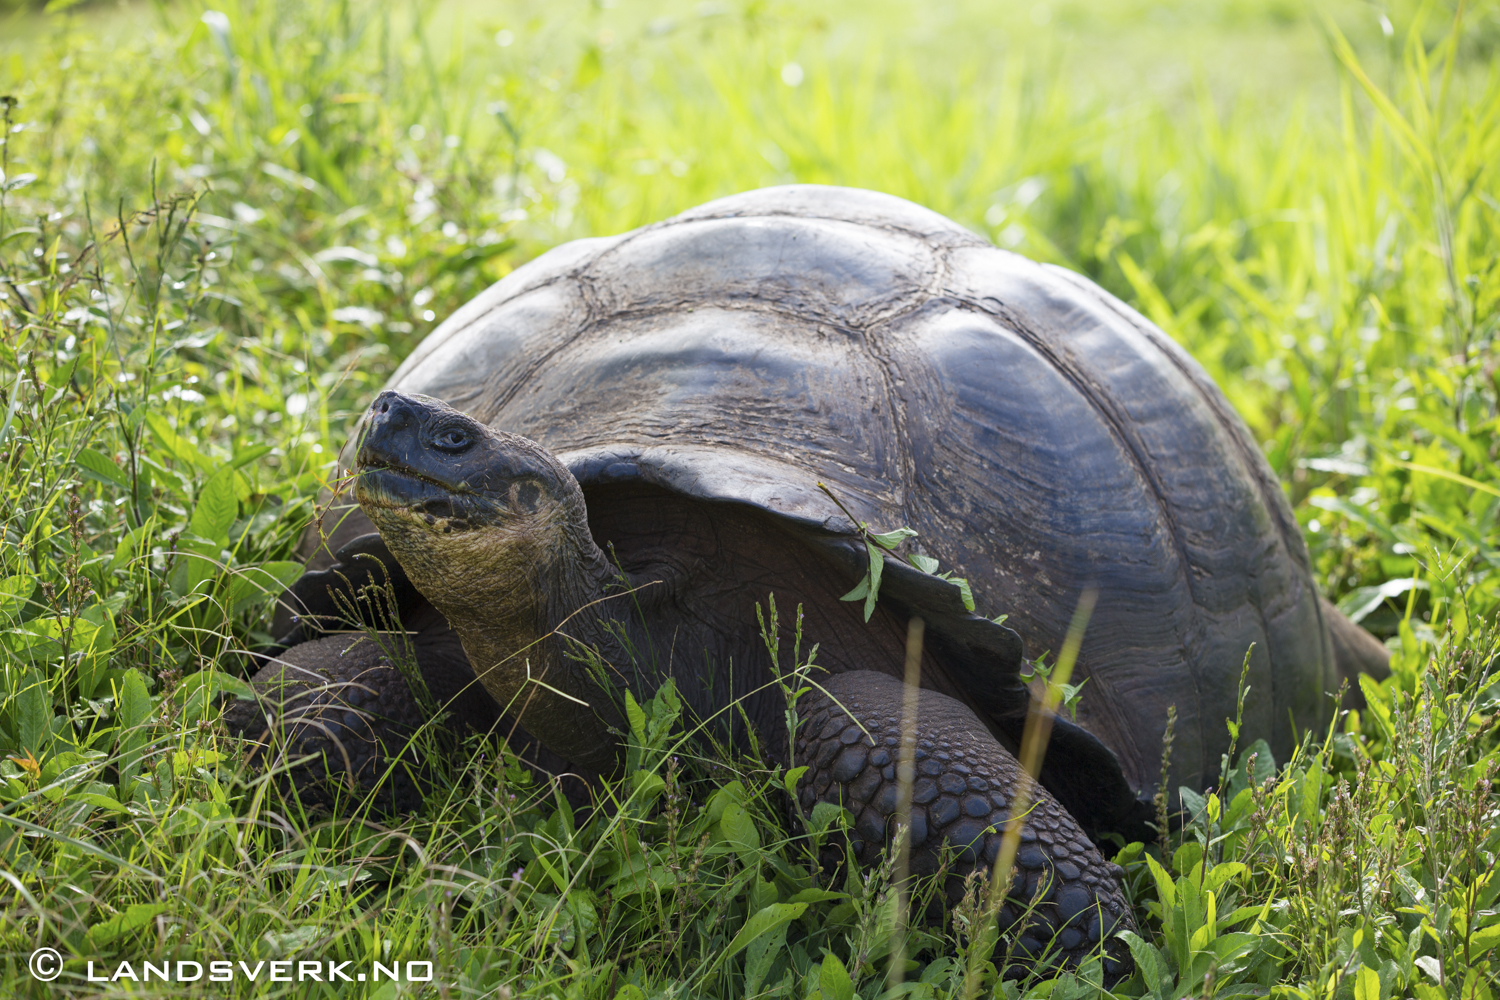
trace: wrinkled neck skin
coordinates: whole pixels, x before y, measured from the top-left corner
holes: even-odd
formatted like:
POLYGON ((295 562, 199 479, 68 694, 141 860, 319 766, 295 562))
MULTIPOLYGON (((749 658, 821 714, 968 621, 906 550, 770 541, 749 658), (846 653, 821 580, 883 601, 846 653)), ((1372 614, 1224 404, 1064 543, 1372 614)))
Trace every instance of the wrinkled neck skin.
POLYGON ((610 730, 623 727, 611 692, 602 689, 593 670, 579 659, 581 645, 599 651, 613 689, 637 686, 616 641, 599 619, 625 616, 620 576, 591 538, 580 492, 537 518, 452 532, 446 520, 427 521, 377 507, 367 511, 415 586, 447 619, 458 634, 478 678, 496 702, 553 751, 582 766, 607 775, 619 768, 620 744, 610 730))

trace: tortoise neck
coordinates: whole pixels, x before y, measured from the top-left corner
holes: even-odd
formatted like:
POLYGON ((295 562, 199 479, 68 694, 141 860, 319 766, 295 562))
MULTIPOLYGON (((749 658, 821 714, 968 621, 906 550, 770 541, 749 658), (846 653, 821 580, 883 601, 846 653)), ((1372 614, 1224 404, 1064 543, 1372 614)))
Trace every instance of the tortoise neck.
POLYGON ((572 762, 606 774, 615 769, 619 747, 608 731, 621 723, 610 691, 603 688, 589 662, 592 650, 609 671, 607 651, 615 643, 593 609, 609 600, 608 586, 618 577, 590 533, 581 509, 544 539, 533 536, 499 539, 490 573, 449 607, 438 605, 459 636, 480 682, 501 707, 550 749, 572 762))
MULTIPOLYGON (((590 649, 608 651, 615 646, 595 607, 610 596, 607 588, 616 574, 592 538, 581 490, 569 475, 556 485, 556 500, 520 511, 510 507, 490 519, 442 517, 411 507, 369 503, 365 509, 414 585, 448 621, 458 635, 479 681, 501 708, 552 751, 580 766, 606 773, 615 769, 618 747, 610 732, 621 724, 613 699, 590 668, 590 649)), ((615 675, 608 682, 629 684, 633 678, 615 675)), ((622 659, 605 653, 599 660, 622 659)))

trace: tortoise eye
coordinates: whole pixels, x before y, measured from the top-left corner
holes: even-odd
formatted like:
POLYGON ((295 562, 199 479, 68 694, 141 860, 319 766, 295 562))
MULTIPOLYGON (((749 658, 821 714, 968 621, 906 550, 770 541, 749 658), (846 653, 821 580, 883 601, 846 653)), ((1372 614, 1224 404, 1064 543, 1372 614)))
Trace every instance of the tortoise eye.
POLYGON ((467 448, 471 443, 471 436, 462 428, 454 427, 442 431, 434 438, 433 445, 440 450, 450 452, 458 452, 467 448))

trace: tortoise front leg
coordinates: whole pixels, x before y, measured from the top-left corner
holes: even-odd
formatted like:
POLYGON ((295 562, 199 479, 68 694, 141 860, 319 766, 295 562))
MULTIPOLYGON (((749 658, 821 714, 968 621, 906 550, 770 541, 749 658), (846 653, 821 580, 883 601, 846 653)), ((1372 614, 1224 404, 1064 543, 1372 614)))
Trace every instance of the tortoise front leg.
POLYGON ((408 744, 425 719, 401 672, 393 664, 387 650, 363 634, 339 634, 300 643, 269 662, 251 680, 257 699, 236 701, 227 707, 223 720, 230 733, 248 738, 253 746, 251 756, 261 767, 312 757, 290 769, 281 783, 284 790, 294 790, 304 804, 326 808, 333 806, 336 786, 373 793, 381 809, 400 811, 417 807, 422 800, 418 780, 422 768, 408 744))
MULTIPOLYGON (((1133 925, 1121 887, 1122 869, 1104 859, 1066 810, 1042 786, 1034 784, 1010 894, 999 915, 1000 926, 1017 935, 1017 950, 1035 962, 1052 957, 1074 966, 1104 942, 1105 974, 1113 981, 1129 971, 1128 952, 1112 932, 1133 925)), ((935 873, 944 844, 950 848, 956 861, 949 887, 956 887, 976 867, 991 868, 1000 848, 1001 835, 1023 774, 1020 764, 995 738, 967 706, 938 692, 923 690, 919 694, 911 820, 911 871, 914 876, 935 873)), ((818 800, 841 804, 855 816, 851 845, 862 865, 877 865, 894 830, 900 795, 897 779, 903 684, 884 673, 858 671, 834 675, 823 684, 829 695, 811 695, 805 721, 796 735, 796 763, 810 767, 800 784, 803 809, 810 810, 818 800)))

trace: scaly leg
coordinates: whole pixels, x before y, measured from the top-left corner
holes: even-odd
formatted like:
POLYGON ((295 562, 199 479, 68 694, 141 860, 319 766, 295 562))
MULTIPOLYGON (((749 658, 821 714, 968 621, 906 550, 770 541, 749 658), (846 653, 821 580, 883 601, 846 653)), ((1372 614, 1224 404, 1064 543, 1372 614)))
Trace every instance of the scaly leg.
MULTIPOLYGON (((1016 936, 1017 951, 1034 962, 1050 956, 1074 966, 1104 941, 1105 974, 1114 981, 1130 971, 1129 951, 1112 935, 1117 928, 1133 926, 1121 887, 1122 869, 1105 860, 1072 818, 1042 785, 1033 785, 1010 894, 998 917, 1001 927, 1016 936)), ((944 844, 951 848, 956 863, 951 881, 959 883, 973 868, 993 866, 1014 795, 1024 775, 1020 765, 966 705, 935 691, 922 690, 919 695, 911 821, 911 871, 914 876, 936 872, 944 844)), ((802 806, 809 811, 818 800, 840 803, 856 817, 850 841, 862 865, 877 865, 894 829, 899 799, 897 764, 900 751, 903 684, 886 674, 860 671, 834 675, 823 684, 831 696, 811 695, 796 741, 796 763, 811 768, 800 783, 802 806)))

